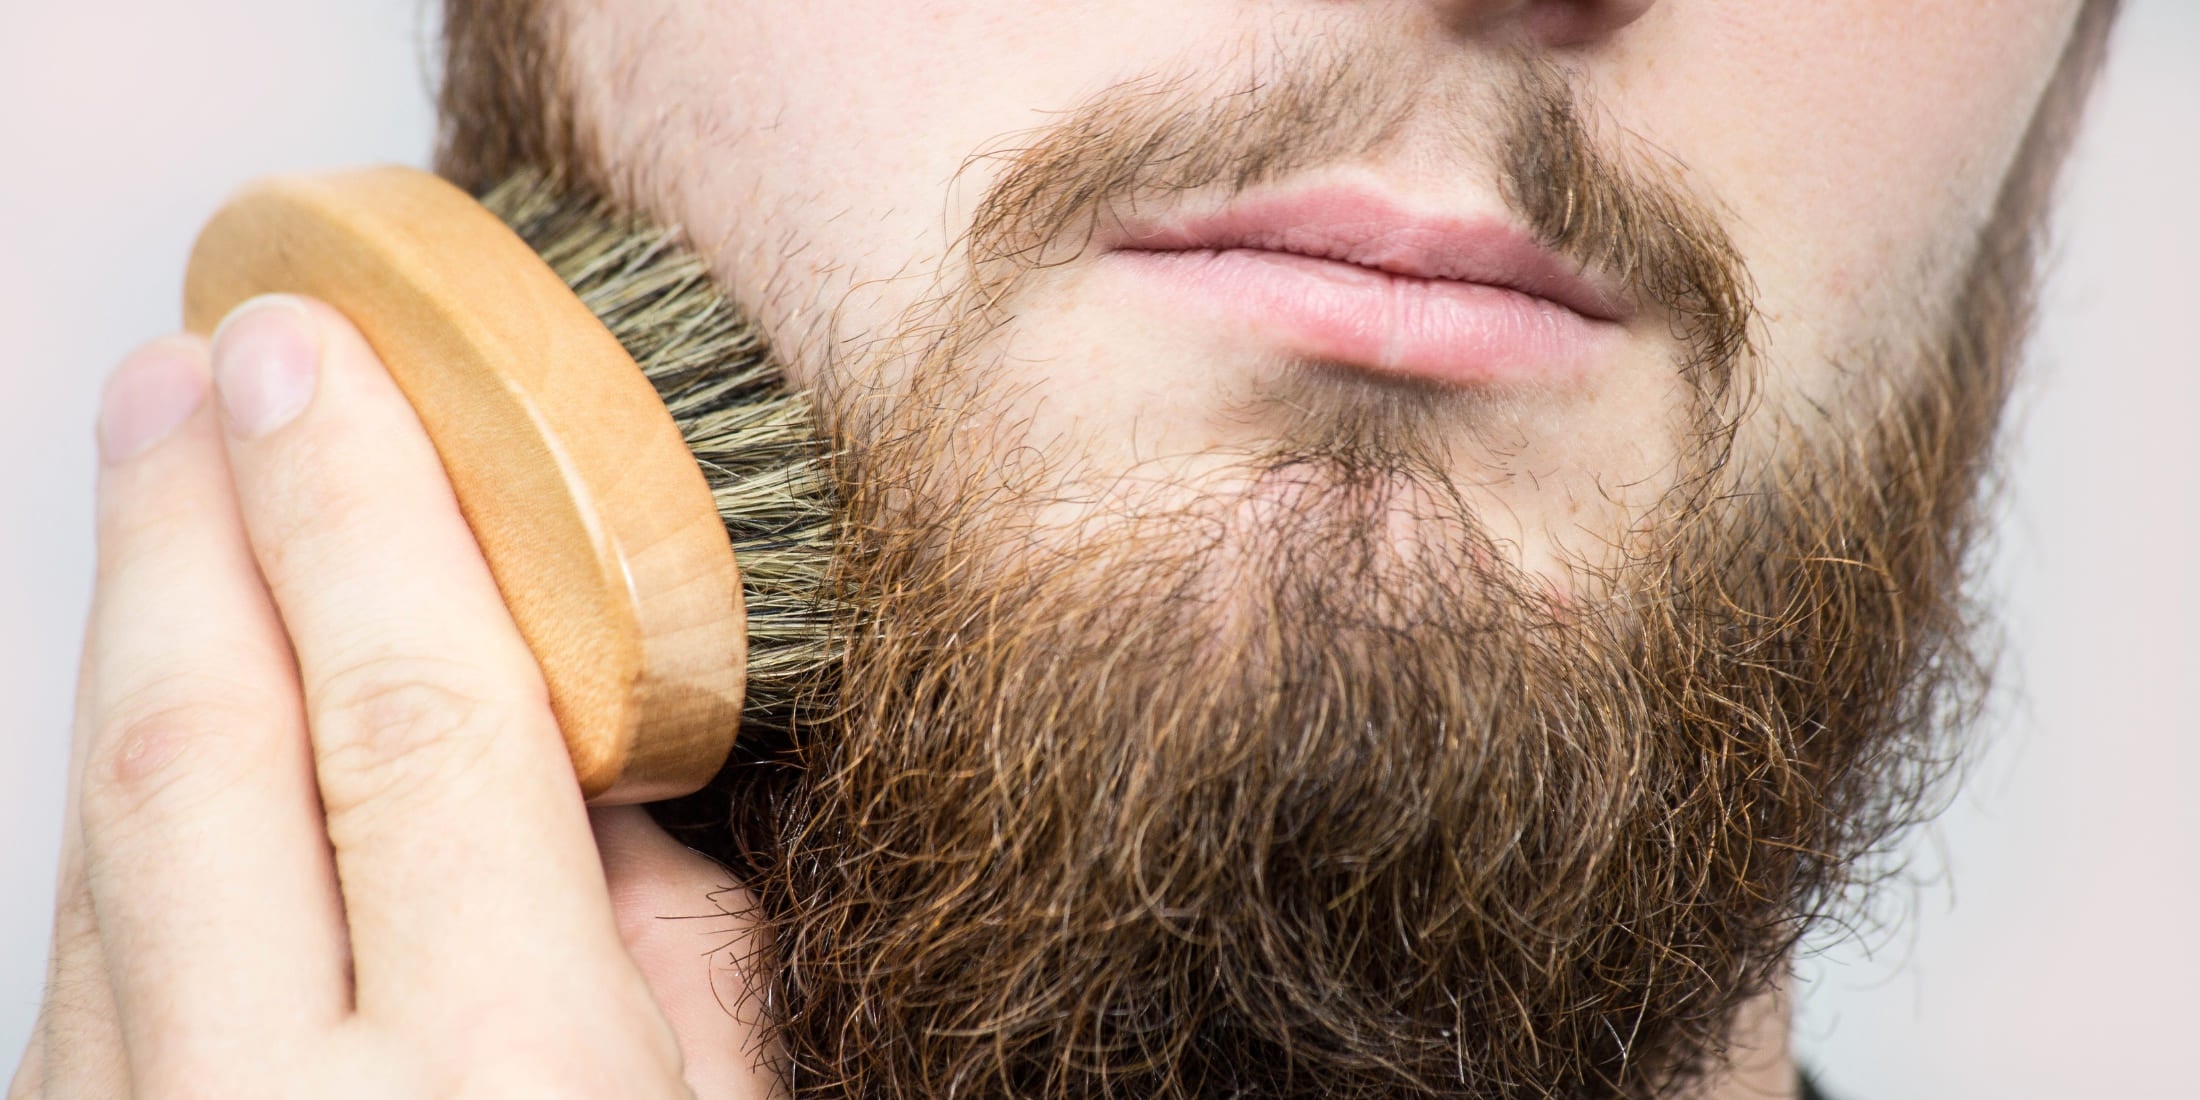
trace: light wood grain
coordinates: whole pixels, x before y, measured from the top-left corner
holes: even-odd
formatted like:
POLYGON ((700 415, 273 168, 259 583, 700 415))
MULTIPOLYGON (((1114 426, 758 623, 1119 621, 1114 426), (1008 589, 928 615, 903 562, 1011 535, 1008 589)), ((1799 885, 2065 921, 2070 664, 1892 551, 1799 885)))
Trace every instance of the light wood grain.
POLYGON ((613 336, 523 241, 467 194, 431 175, 405 168, 265 180, 238 194, 202 231, 186 279, 186 324, 208 334, 233 307, 260 293, 287 292, 322 298, 347 315, 370 341, 421 418, 520 631, 539 662, 583 792, 596 804, 649 801, 694 791, 716 772, 731 746, 743 697, 746 636, 737 567, 704 478, 652 386, 613 336))

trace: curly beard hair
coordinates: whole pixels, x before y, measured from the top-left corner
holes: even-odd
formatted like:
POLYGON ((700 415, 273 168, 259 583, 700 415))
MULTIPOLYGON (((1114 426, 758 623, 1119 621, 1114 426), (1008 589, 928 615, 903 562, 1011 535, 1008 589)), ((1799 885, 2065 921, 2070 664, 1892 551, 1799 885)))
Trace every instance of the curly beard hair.
MULTIPOLYGON (((712 788, 661 817, 742 875, 773 947, 747 964, 767 997, 794 1094, 807 1097, 1645 1097, 1671 1094, 1719 1068, 1740 1006, 1774 988, 1805 932, 1850 914, 1899 830, 1928 813, 1984 685, 1962 582, 1993 436, 2030 311, 2037 225, 2114 5, 2091 5, 1958 290, 1921 329, 1854 363, 1840 421, 1806 424, 1756 398, 1748 280, 1716 219, 1648 163, 1602 153, 1559 81, 1526 73, 1494 159, 1512 207, 1553 250, 1616 271, 1674 322, 1693 403, 1675 427, 1687 445, 1664 497, 1597 563, 1574 562, 1570 596, 1505 563, 1442 441, 1443 400, 1305 363, 1251 401, 1277 429, 1191 486, 1092 481, 1074 449, 1029 437, 1012 394, 975 368, 1012 314, 1016 291, 1120 202, 1209 186, 1241 188, 1381 146, 1416 91, 1356 55, 1189 109, 1169 87, 1118 88, 1012 153, 965 244, 969 278, 888 345, 916 365, 898 387, 846 381, 830 395, 845 526, 834 596, 865 615, 846 625, 847 657, 785 733, 750 745, 712 788), (1068 502, 1084 517, 1066 527, 1046 520, 1068 502)), ((556 112, 536 145, 446 140, 446 167, 478 184, 516 161, 574 159, 573 117, 556 112)), ((453 67, 517 116, 512 79, 453 67)))

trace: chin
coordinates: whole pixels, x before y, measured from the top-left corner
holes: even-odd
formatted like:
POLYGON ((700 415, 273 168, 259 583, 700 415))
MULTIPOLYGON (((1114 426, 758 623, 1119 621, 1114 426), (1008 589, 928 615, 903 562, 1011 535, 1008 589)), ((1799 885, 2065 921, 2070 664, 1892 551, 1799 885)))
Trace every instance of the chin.
POLYGON ((1638 553, 1587 574, 1600 597, 1566 600, 1496 539, 1441 453, 1398 431, 1281 438, 1188 480, 1147 479, 1112 496, 1058 476, 1075 463, 979 461, 922 446, 941 437, 913 425, 849 450, 845 486, 861 545, 849 552, 839 581, 865 611, 832 695, 811 701, 787 742, 744 774, 731 858, 755 888, 777 947, 764 969, 799 1090, 824 1096, 1650 1096, 1716 1070, 1741 1006, 1777 987, 1797 936, 1837 906, 1872 851, 1916 809, 1948 708, 1962 709, 1961 635, 1922 574, 1903 587, 1811 551, 1831 541, 1878 547, 1885 568, 1929 565, 1884 534, 1921 530, 1880 509, 1903 503, 1825 470, 1743 492, 1702 493, 1638 553), (1900 622, 1914 647, 1883 644, 1900 622))

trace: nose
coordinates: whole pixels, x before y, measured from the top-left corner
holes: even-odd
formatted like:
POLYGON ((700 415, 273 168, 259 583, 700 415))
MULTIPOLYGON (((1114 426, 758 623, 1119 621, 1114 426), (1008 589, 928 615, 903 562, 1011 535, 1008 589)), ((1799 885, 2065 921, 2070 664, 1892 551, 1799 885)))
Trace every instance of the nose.
POLYGON ((1485 29, 1504 23, 1514 23, 1540 45, 1556 47, 1589 45, 1607 37, 1640 19, 1656 6, 1657 0, 1428 0, 1443 8, 1447 21, 1462 28, 1485 29))

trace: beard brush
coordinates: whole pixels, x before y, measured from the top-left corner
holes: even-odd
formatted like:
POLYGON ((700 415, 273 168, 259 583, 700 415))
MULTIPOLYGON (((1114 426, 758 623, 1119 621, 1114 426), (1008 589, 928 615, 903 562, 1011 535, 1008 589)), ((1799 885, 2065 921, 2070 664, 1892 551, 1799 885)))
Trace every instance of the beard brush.
POLYGON ((511 178, 477 199, 436 176, 408 168, 384 168, 270 179, 247 186, 215 213, 194 245, 185 280, 185 325, 206 335, 238 304, 263 293, 317 296, 348 316, 378 353, 429 434, 512 617, 540 667, 583 794, 594 805, 660 801, 699 790, 721 769, 742 726, 783 728, 797 697, 835 662, 834 617, 823 594, 835 528, 827 456, 807 399, 788 390, 760 334, 721 294, 703 262, 672 233, 530 173, 511 178))

